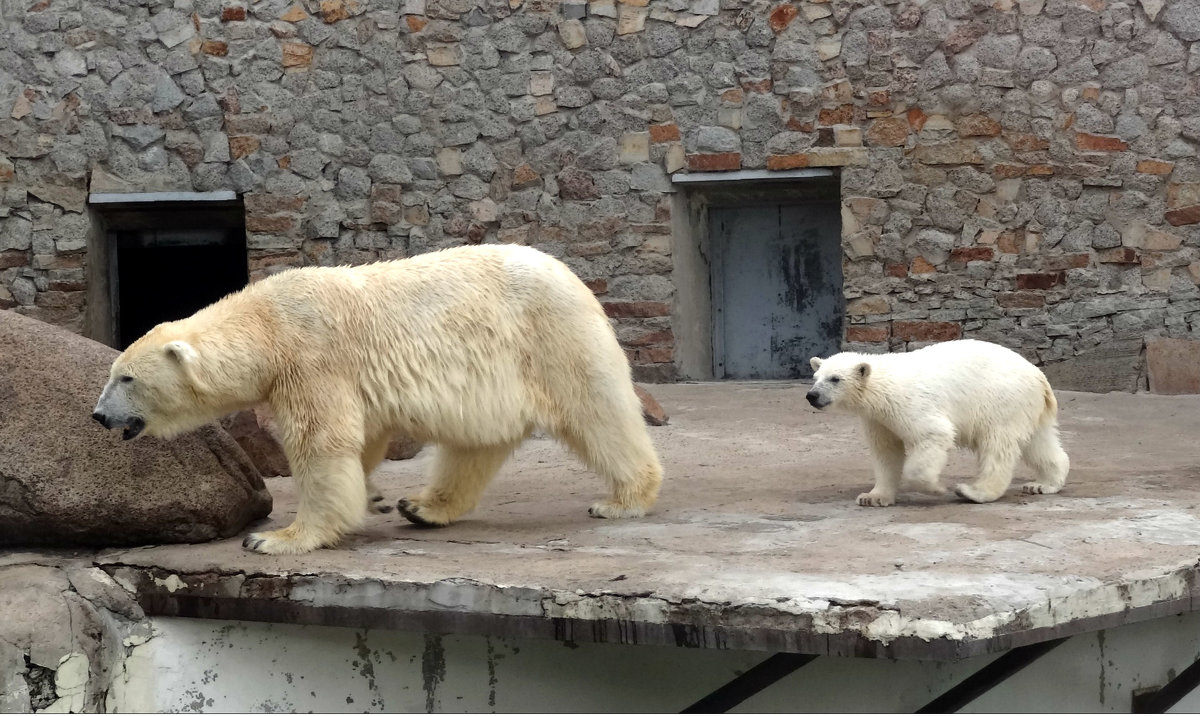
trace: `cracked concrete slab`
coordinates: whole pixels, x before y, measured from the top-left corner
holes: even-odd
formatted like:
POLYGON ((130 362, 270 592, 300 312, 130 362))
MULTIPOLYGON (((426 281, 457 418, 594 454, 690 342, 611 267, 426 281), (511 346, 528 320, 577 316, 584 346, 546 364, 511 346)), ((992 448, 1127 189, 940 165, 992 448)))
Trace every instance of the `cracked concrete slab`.
MULTIPOLYGON (((924 659, 951 659, 1194 609, 1200 530, 1200 467, 1193 441, 1200 432, 1200 396, 1060 393, 1062 432, 1073 466, 1062 495, 1021 496, 1022 468, 1008 494, 996 504, 974 505, 947 499, 905 494, 894 508, 864 508, 852 503, 872 482, 868 455, 854 417, 816 413, 802 400, 806 386, 796 383, 658 385, 653 391, 672 416, 669 426, 650 428, 667 474, 660 501, 648 518, 626 521, 590 520, 585 509, 604 489, 599 479, 550 439, 530 440, 502 470, 477 510, 449 529, 418 529, 394 515, 371 516, 366 527, 337 548, 297 557, 268 557, 244 552, 238 540, 101 552, 95 560, 123 586, 134 589, 147 613, 600 641, 924 659)), ((432 450, 414 460, 385 464, 376 479, 390 500, 421 487, 432 450)), ((290 477, 268 481, 276 502, 269 526, 286 525, 294 514, 297 493, 290 477)), ((964 451, 953 458, 943 478, 948 485, 973 473, 973 457, 964 451)))

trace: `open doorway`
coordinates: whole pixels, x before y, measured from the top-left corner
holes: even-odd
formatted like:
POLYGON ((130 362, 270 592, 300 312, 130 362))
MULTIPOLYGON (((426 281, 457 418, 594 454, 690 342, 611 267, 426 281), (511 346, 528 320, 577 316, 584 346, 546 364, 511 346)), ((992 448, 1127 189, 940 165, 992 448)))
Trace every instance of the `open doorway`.
POLYGON ((105 270, 104 274, 110 306, 108 314, 108 344, 123 350, 159 323, 185 317, 248 284, 248 267, 243 208, 239 200, 218 202, 180 202, 126 203, 95 207, 102 220, 105 270))

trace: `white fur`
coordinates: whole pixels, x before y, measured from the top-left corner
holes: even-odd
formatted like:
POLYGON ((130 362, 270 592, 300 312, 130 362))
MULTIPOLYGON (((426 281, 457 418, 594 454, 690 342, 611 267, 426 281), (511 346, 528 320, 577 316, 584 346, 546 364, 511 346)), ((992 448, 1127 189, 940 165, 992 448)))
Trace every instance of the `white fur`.
POLYGON ((813 358, 814 384, 808 396, 810 403, 860 415, 875 464, 875 488, 857 497, 858 505, 887 506, 894 503, 899 488, 938 494, 945 492, 938 480, 951 448, 959 446, 974 450, 979 460, 979 474, 973 483, 956 485, 957 495, 977 503, 997 500, 1010 485, 1016 460, 1021 459, 1036 473, 1036 481, 1023 487, 1026 494, 1054 494, 1063 487, 1070 463, 1060 444, 1057 427, 1057 400, 1043 373, 1016 352, 995 344, 976 340, 959 340, 935 344, 913 352, 880 355, 841 353, 824 360, 813 358))
POLYGON ((116 359, 106 393, 111 404, 133 405, 131 415, 111 413, 115 424, 137 416, 145 421, 145 434, 168 436, 190 429, 228 412, 266 400, 276 416, 302 497, 297 516, 290 528, 248 537, 247 547, 265 553, 300 553, 331 544, 362 521, 368 501, 378 495, 368 476, 383 458, 389 437, 398 431, 438 445, 431 483, 420 495, 401 501, 401 511, 413 521, 443 526, 475 507, 488 482, 512 451, 536 428, 560 438, 609 483, 610 498, 591 507, 596 517, 639 517, 655 502, 662 472, 643 421, 627 359, 598 300, 564 264, 529 247, 481 246, 450 249, 403 260, 352 267, 295 269, 267 278, 185 319, 156 327, 116 359))

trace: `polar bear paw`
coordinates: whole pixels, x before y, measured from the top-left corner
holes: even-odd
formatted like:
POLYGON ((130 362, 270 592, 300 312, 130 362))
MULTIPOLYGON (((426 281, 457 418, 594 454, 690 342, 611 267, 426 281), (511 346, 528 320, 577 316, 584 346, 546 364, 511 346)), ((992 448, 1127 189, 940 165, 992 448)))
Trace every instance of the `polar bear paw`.
POLYGON ((867 493, 863 493, 858 496, 856 501, 859 506, 876 507, 885 507, 893 505, 896 499, 892 496, 887 496, 872 492, 867 493))
POLYGON ((637 518, 645 516, 645 509, 640 507, 634 507, 609 501, 611 502, 599 502, 592 505, 588 511, 589 516, 596 518, 618 519, 625 518, 637 518))
POLYGON ((1046 494, 1056 494, 1062 489, 1059 487, 1038 483, 1029 483, 1022 486, 1022 492, 1029 495, 1046 494))
POLYGON ((368 510, 375 513, 384 514, 390 513, 393 509, 392 505, 386 503, 383 495, 376 495, 369 498, 368 505, 368 510))
POLYGON ((243 548, 253 552, 270 555, 292 555, 303 554, 313 551, 321 545, 314 541, 296 537, 294 531, 286 529, 264 532, 252 533, 246 536, 243 541, 243 548))
POLYGON ((1000 495, 990 495, 976 487, 965 483, 961 483, 955 486, 955 493, 961 498, 976 503, 985 503, 992 502, 998 499, 1000 495))
POLYGON ((448 525, 451 520, 446 516, 439 514, 428 506, 422 504, 419 498, 401 498, 396 505, 398 512, 410 522, 420 527, 442 527, 448 525))

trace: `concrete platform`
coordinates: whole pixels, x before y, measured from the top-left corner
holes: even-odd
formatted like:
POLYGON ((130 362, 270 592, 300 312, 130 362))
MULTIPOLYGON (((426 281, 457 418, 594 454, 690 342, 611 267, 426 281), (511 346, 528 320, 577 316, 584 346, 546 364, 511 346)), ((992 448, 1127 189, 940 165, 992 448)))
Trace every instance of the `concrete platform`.
MULTIPOLYGON (((418 529, 397 516, 373 516, 365 529, 338 548, 298 557, 266 557, 242 551, 239 541, 104 552, 95 561, 138 595, 147 613, 589 641, 784 651, 834 655, 949 660, 1195 609, 1200 536, 1200 396, 1060 393, 1064 443, 1074 463, 1063 494, 1025 497, 1018 492, 1024 468, 1003 500, 986 506, 908 494, 891 508, 860 508, 852 501, 873 482, 856 418, 811 410, 799 383, 653 385, 653 392, 671 415, 670 425, 651 429, 667 473, 659 505, 648 518, 626 521, 590 520, 585 510, 603 491, 601 481, 550 439, 531 439, 505 467, 476 511, 448 529, 418 529)), ((386 464, 377 478, 391 500, 420 488, 432 450, 414 460, 386 464)), ((271 525, 287 524, 294 513, 295 491, 291 477, 268 481, 276 500, 271 525)), ((973 457, 964 451, 953 459, 943 479, 949 485, 974 473, 973 457)))

